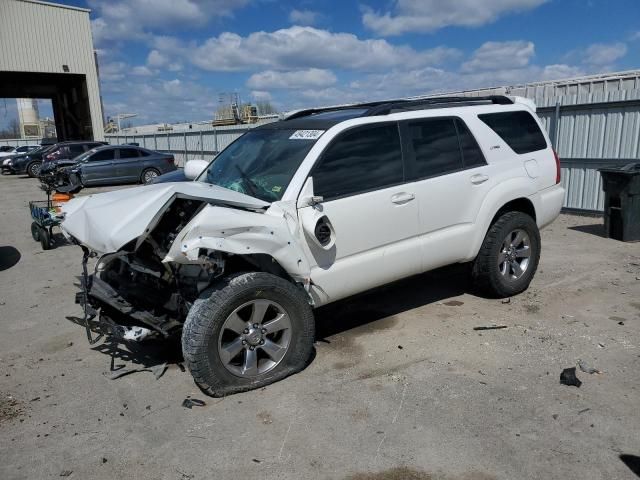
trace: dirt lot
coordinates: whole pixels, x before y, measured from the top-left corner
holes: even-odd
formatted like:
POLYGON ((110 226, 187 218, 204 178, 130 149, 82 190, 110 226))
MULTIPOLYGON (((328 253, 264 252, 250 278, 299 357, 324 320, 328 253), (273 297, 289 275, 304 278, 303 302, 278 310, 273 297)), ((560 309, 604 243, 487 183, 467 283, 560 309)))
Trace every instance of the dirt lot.
POLYGON ((73 299, 82 252, 69 244, 44 253, 30 237, 27 201, 42 196, 34 180, 0 176, 0 366, 0 479, 73 479, 193 479, 268 478, 488 480, 493 479, 631 479, 636 477, 620 458, 621 454, 640 455, 640 244, 627 244, 602 238, 601 219, 565 215, 544 231, 541 266, 529 291, 506 302, 475 297, 466 282, 465 268, 454 267, 407 280, 317 312, 319 336, 314 360, 305 371, 268 388, 221 399, 207 398, 198 390, 170 347, 152 348, 131 352, 105 342, 90 348, 83 329, 65 317, 81 314, 73 299), (575 366, 578 359, 603 371, 602 375, 578 372, 581 388, 560 385, 559 376, 563 368, 575 366), (168 371, 158 380, 147 370, 110 380, 111 353, 116 367, 132 368, 169 362, 168 371), (206 406, 189 409, 180 406, 188 396, 206 401, 206 406), (502 330, 474 331, 474 327, 496 323, 509 326, 502 330))

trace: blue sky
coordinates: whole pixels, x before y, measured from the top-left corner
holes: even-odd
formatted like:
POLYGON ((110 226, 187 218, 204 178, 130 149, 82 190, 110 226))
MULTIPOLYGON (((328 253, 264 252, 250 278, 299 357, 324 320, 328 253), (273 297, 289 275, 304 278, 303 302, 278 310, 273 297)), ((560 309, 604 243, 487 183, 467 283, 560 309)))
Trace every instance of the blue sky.
POLYGON ((640 2, 636 0, 332 0, 320 1, 230 0, 73 0, 59 2, 93 9, 91 14, 94 45, 98 52, 106 116, 121 112, 137 112, 136 123, 209 120, 217 107, 219 93, 237 91, 244 101, 269 100, 281 110, 310 106, 406 96, 455 89, 484 87, 640 68, 640 2))

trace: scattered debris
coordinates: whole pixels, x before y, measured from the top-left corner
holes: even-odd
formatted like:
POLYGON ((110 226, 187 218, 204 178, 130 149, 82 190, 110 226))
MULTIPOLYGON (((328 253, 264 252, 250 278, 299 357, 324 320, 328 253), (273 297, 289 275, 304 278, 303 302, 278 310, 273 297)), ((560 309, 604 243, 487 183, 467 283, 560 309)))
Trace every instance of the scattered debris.
POLYGON ((473 330, 479 331, 480 330, 485 330, 504 329, 509 327, 506 325, 501 325, 493 324, 491 325, 474 327, 473 330))
POLYGON ((254 458, 252 460, 253 462, 258 464, 263 462, 261 461, 263 460, 261 460, 254 458))
POLYGON ((583 361, 582 360, 578 360, 577 364, 581 371, 586 372, 584 373, 592 374, 596 373, 597 375, 603 373, 599 370, 590 366, 583 361))
POLYGON ((162 364, 156 365, 149 367, 145 367, 129 369, 123 368, 104 373, 112 380, 114 380, 133 373, 142 372, 148 371, 153 373, 157 381, 163 376, 167 369, 167 362, 162 364))
POLYGON ((401 350, 403 349, 403 346, 402 345, 398 345, 397 348, 401 350))
POLYGON ((576 367, 572 367, 570 368, 566 368, 561 372, 560 377, 560 383, 564 385, 580 387, 582 383, 576 376, 576 367))
POLYGON ((182 403, 182 407, 184 407, 190 409, 195 406, 205 406, 206 404, 204 401, 199 399, 187 397, 182 403))
POLYGON ((70 341, 67 343, 67 347, 69 347, 73 346, 73 341, 70 341))
POLYGON ((605 348, 605 345, 602 343, 598 343, 598 347, 601 348, 605 348))
POLYGON ((62 477, 69 477, 73 472, 74 471, 68 470, 63 470, 60 474, 59 476, 62 477))
POLYGON ((108 458, 102 457, 102 461, 103 465, 105 462, 106 464, 108 460, 106 459, 108 458))
POLYGON ((577 413, 579 414, 586 413, 586 412, 591 410, 590 408, 586 408, 581 410, 577 413))
POLYGON ((502 300, 502 304, 507 304, 511 303, 511 298, 507 298, 502 300))
POLYGON ((464 304, 464 302, 456 300, 452 300, 450 301, 444 302, 444 305, 449 306, 460 306, 464 304))
POLYGON ((552 418, 555 420, 557 420, 559 416, 558 414, 552 414, 552 418))

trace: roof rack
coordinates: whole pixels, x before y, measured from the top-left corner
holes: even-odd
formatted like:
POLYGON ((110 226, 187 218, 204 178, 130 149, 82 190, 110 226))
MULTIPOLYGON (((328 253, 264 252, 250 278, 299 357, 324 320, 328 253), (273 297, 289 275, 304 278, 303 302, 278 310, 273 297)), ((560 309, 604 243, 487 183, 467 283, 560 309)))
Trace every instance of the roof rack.
POLYGON ((497 104, 504 105, 513 104, 514 102, 511 98, 501 95, 492 95, 494 96, 471 97, 458 96, 456 97, 435 97, 412 100, 404 100, 388 102, 371 107, 363 116, 387 115, 395 111, 402 111, 418 109, 441 108, 461 106, 466 106, 482 104, 497 104))
POLYGON ((493 96, 470 97, 459 96, 455 97, 434 97, 418 99, 400 99, 356 104, 352 104, 329 107, 307 109, 296 112, 287 117, 285 121, 308 116, 318 113, 324 112, 366 108, 367 110, 360 116, 364 117, 389 114, 395 111, 403 111, 417 109, 439 108, 485 104, 498 104, 505 105, 515 103, 512 99, 503 95, 491 95, 493 96))

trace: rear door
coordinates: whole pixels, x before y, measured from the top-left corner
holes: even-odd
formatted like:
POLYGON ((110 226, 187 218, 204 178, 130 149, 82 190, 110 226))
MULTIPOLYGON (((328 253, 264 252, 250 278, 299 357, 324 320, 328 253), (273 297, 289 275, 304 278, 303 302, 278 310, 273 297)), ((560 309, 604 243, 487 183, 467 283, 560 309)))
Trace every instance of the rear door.
POLYGON ((315 206, 301 206, 298 211, 302 226, 312 224, 319 215, 326 215, 335 233, 335 243, 330 250, 322 250, 307 234, 308 257, 314 259, 311 269, 311 278, 320 297, 333 301, 416 273, 420 270, 420 250, 417 202, 412 185, 405 184, 402 151, 397 122, 355 127, 339 134, 320 156, 311 172, 314 195, 323 197, 322 203, 315 206))
POLYGON ((97 151, 88 157, 86 161, 82 166, 82 180, 85 185, 95 185, 112 183, 115 179, 115 169, 114 165, 116 152, 116 148, 105 148, 97 151))
POLYGON ((437 117, 408 120, 401 122, 404 146, 407 158, 408 179, 414 181, 413 187, 416 193, 420 220, 422 270, 428 270, 463 260, 468 250, 468 244, 482 200, 493 183, 483 153, 463 120, 457 117, 437 117))
POLYGON ((139 154, 139 150, 134 148, 118 148, 118 156, 115 161, 115 175, 120 182, 127 182, 138 181, 140 178, 143 164, 139 154))

